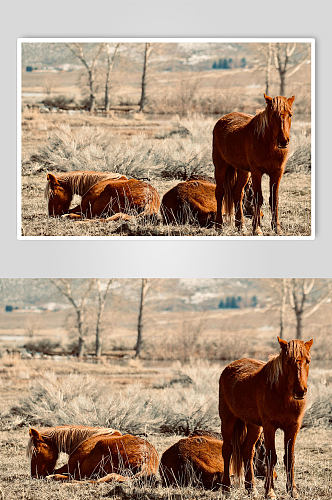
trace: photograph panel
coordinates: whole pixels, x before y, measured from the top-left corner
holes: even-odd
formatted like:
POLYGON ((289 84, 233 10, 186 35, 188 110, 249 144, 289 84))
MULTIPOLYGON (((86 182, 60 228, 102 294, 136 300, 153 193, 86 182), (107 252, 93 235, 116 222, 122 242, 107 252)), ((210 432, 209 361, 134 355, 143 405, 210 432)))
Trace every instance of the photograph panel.
POLYGON ((305 39, 98 39, 20 39, 18 45, 18 101, 19 105, 18 178, 18 238, 160 238, 234 238, 247 239, 251 237, 314 238, 314 41, 305 39))
POLYGON ((330 498, 331 386, 332 377, 330 344, 332 280, 326 279, 1 279, 0 373, 1 383, 0 433, 2 472, 0 486, 4 499, 15 500, 23 491, 30 498, 102 498, 215 499, 227 492, 231 500, 257 489, 259 497, 266 495, 284 497, 287 492, 311 500, 330 498), (229 471, 230 430, 239 445, 245 438, 247 447, 233 447, 230 481, 229 471), (279 461, 267 470, 265 458, 276 454, 279 461), (284 468, 284 434, 287 447, 287 476, 284 468), (293 469, 293 444, 296 437, 294 476, 293 469))

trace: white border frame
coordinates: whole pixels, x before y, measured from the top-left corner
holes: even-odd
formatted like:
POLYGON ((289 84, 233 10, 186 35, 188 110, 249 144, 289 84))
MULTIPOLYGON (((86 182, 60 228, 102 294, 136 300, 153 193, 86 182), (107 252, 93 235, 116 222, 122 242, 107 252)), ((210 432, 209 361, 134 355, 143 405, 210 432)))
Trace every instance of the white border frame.
POLYGON ((315 38, 292 38, 275 37, 243 38, 236 37, 232 38, 198 37, 172 37, 168 38, 148 37, 103 37, 97 38, 91 37, 70 37, 60 38, 17 38, 17 45, 17 234, 17 240, 98 240, 113 241, 156 240, 160 241, 167 240, 188 240, 192 241, 199 240, 256 240, 267 241, 314 240, 316 227, 315 192, 315 157, 316 153, 315 144, 316 137, 315 124, 316 119, 315 98, 315 38), (21 47, 23 43, 64 43, 73 41, 83 43, 117 42, 124 43, 142 43, 146 42, 165 43, 240 43, 294 42, 299 43, 310 43, 311 47, 311 234, 307 236, 195 236, 121 236, 117 235, 103 236, 22 236, 22 226, 21 222, 22 206, 21 188, 22 184, 21 159, 22 120, 21 105, 21 84, 22 80, 21 67, 21 47))

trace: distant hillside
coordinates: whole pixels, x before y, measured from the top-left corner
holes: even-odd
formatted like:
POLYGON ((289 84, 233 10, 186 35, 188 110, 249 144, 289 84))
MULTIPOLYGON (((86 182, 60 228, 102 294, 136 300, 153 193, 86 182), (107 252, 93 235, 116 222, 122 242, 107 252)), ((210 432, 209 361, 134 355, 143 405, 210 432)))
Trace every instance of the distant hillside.
MULTIPOLYGON (((245 60, 248 65, 252 64, 256 56, 252 44, 226 43, 154 43, 150 59, 151 68, 159 71, 194 70, 207 70, 212 68, 213 63, 226 59, 231 61, 233 65, 237 65, 241 60, 245 60)), ((41 69, 54 68, 62 69, 65 64, 67 69, 76 69, 80 64, 64 43, 24 43, 22 49, 22 67, 31 66, 41 69)), ((124 43, 120 45, 117 64, 131 71, 140 70, 143 60, 144 43, 124 43)), ((84 44, 84 49, 88 55, 92 56, 96 48, 96 44, 84 44)))
MULTIPOLYGON (((244 304, 249 304, 253 296, 257 297, 258 305, 264 306, 268 300, 264 280, 236 279, 157 279, 151 281, 151 288, 147 297, 147 302, 152 310, 171 310, 175 311, 188 310, 206 310, 218 308, 220 301, 232 296, 241 298, 244 304)), ((1 298, 2 307, 8 304, 20 307, 39 306, 51 303, 57 303, 61 305, 67 304, 66 299, 60 295, 48 279, 2 279, 1 298)), ((125 310, 137 309, 140 284, 140 279, 113 280, 112 293, 118 309, 125 310)), ((73 285, 73 289, 77 290, 86 280, 76 279, 73 285)))

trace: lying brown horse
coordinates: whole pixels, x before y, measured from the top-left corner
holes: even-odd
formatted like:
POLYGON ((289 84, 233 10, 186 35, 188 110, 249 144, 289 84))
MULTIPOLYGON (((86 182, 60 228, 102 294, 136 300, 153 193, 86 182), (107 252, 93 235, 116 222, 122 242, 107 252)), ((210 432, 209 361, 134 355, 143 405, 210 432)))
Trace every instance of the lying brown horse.
POLYGON ((287 159, 291 125, 292 107, 295 97, 288 98, 280 96, 272 98, 264 94, 266 104, 266 108, 254 116, 247 114, 235 112, 223 116, 216 124, 213 131, 213 151, 212 155, 215 168, 217 213, 216 222, 221 226, 223 222, 222 205, 224 200, 227 214, 231 215, 235 205, 235 226, 240 230, 243 224, 243 212, 242 207, 243 191, 251 172, 254 193, 255 209, 253 220, 253 235, 262 235, 260 216, 260 211, 263 201, 261 185, 262 174, 267 174, 270 178, 270 196, 269 201, 272 214, 272 229, 279 234, 281 233, 278 213, 278 198, 279 186, 287 159))
MULTIPOLYGON (((31 477, 47 477, 51 479, 66 481, 71 480, 86 480, 90 482, 105 482, 118 481, 123 482, 133 478, 154 479, 158 470, 158 455, 154 447, 146 440, 128 434, 123 435, 118 431, 109 431, 100 429, 97 433, 93 434, 74 446, 70 439, 62 440, 57 436, 57 427, 50 432, 46 429, 40 433, 34 429, 29 429, 32 443, 30 447, 31 465, 31 477), (68 463, 59 469, 54 469, 60 451, 70 454, 68 463)), ((76 434, 74 426, 72 434, 76 434)))
MULTIPOLYGON (((194 177, 182 182, 181 182, 166 192, 162 199, 161 206, 161 213, 165 224, 184 224, 192 222, 192 218, 197 221, 201 227, 210 227, 215 221, 217 209, 217 204, 215 192, 216 190, 216 184, 212 181, 204 178, 194 177)), ((243 210, 245 215, 249 217, 253 217, 253 194, 251 180, 245 185, 245 191, 243 201, 243 210)))
POLYGON ((195 178, 179 183, 163 195, 161 206, 161 212, 164 223, 171 224, 185 224, 192 221, 192 219, 196 219, 200 226, 208 226, 214 223, 216 213, 215 184, 211 181, 200 178, 195 178))
POLYGON ((94 185, 102 180, 120 179, 128 179, 120 174, 111 172, 85 171, 73 171, 71 172, 59 173, 56 175, 49 173, 47 175, 47 180, 45 188, 45 197, 48 203, 48 210, 49 216, 59 216, 68 213, 71 201, 74 195, 84 196, 94 185))
POLYGON ((71 190, 64 187, 63 181, 59 181, 52 174, 48 174, 49 189, 50 193, 49 198, 49 213, 56 215, 60 215, 68 212, 68 217, 74 219, 102 217, 107 217, 106 220, 115 220, 120 217, 128 219, 135 215, 139 215, 152 216, 158 214, 160 203, 158 192, 149 184, 135 179, 128 179, 124 176, 115 179, 115 178, 100 180, 91 185, 82 196, 81 204, 69 210, 69 207, 73 194, 71 190))
POLYGON ((278 338, 281 349, 280 354, 273 357, 266 363, 252 359, 242 359, 235 361, 226 367, 220 376, 219 389, 219 412, 221 420, 221 428, 224 441, 222 451, 224 462, 223 489, 228 492, 230 485, 230 460, 232 456, 234 474, 240 477, 244 464, 245 474, 245 486, 250 493, 254 488, 253 465, 253 454, 254 447, 263 426, 267 463, 267 470, 265 484, 265 492, 266 498, 275 498, 273 479, 273 473, 277 458, 275 447, 275 434, 278 427, 284 431, 284 461, 287 477, 286 488, 293 498, 298 498, 297 490, 294 480, 294 449, 296 437, 300 428, 305 408, 305 400, 310 359, 310 350, 313 340, 306 342, 299 340, 286 341, 278 338))
MULTIPOLYGON (((213 433, 198 431, 186 438, 180 440, 164 452, 161 458, 159 469, 163 486, 175 485, 181 487, 190 485, 203 487, 206 489, 214 489, 220 487, 222 480, 222 476, 224 469, 224 465, 222 455, 222 447, 223 443, 218 436, 213 433)), ((262 436, 257 443, 254 460, 255 473, 259 478, 265 475, 264 457, 265 452, 262 436)))

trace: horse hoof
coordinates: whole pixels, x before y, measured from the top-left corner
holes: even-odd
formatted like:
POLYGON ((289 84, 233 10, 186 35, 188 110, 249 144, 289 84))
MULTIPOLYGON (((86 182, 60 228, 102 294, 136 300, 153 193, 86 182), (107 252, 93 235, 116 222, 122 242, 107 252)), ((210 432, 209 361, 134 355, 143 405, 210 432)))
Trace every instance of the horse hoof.
POLYGON ((275 493, 273 489, 272 489, 266 494, 265 498, 271 499, 275 499, 277 498, 275 493))
POLYGON ((228 497, 230 496, 230 488, 231 487, 222 485, 222 492, 223 496, 228 497))
POLYGON ((260 227, 258 227, 253 231, 253 235, 256 236, 262 236, 263 234, 263 233, 260 227))
POLYGON ((256 488, 251 488, 253 489, 248 490, 248 495, 250 499, 254 499, 259 498, 259 494, 256 488))

